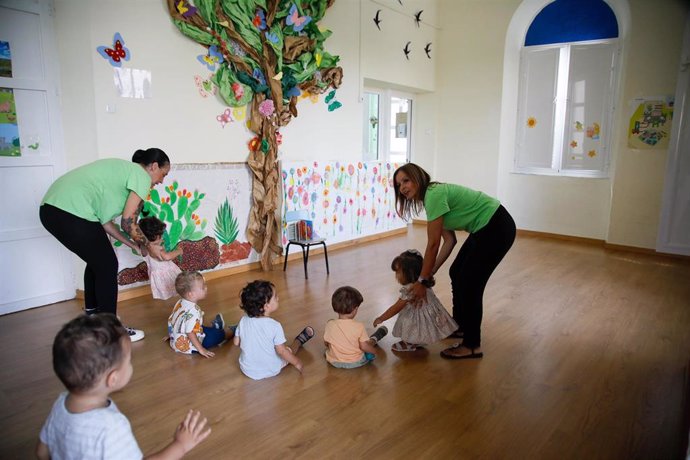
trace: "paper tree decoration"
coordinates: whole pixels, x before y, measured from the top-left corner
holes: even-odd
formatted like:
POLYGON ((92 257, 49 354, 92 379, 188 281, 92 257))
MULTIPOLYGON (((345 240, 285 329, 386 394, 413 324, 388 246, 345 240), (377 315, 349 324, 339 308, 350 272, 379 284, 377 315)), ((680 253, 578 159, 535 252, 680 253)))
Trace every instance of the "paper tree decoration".
POLYGON ((324 51, 324 42, 331 35, 330 31, 320 30, 317 24, 335 0, 195 0, 192 5, 188 0, 167 0, 172 21, 181 32, 207 48, 220 51, 223 59, 217 66, 212 80, 225 104, 232 107, 249 106, 251 111, 248 127, 257 136, 249 142, 250 149, 248 163, 253 175, 252 205, 247 230, 247 239, 260 255, 263 270, 271 270, 273 257, 282 252, 279 242, 280 226, 276 219, 280 182, 277 164, 277 136, 279 127, 285 126, 298 114, 296 106, 301 92, 317 95, 340 86, 342 79, 342 68, 335 66, 340 58, 324 51))

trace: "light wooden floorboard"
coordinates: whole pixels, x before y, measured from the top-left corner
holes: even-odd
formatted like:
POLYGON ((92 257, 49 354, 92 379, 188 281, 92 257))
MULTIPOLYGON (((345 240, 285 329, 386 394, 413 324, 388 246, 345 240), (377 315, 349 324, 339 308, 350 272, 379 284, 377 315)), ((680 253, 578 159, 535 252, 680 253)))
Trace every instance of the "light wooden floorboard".
MULTIPOLYGON (((165 445, 188 408, 201 409, 211 422, 213 433, 189 458, 524 458, 566 459, 597 458, 677 458, 680 452, 684 369, 690 357, 690 263, 685 260, 608 250, 601 247, 535 236, 520 236, 486 287, 483 331, 484 360, 446 362, 437 353, 453 341, 430 345, 426 350, 408 354, 391 352, 395 338, 388 336, 381 343, 383 351, 373 364, 353 371, 330 368, 324 360, 322 335, 325 322, 334 316, 329 298, 336 287, 349 284, 359 288, 366 299, 357 318, 367 325, 395 300, 399 288, 389 267, 393 257, 408 247, 424 248, 425 228, 413 226, 406 234, 330 253, 331 276, 326 276, 323 255, 314 255, 309 262, 309 279, 305 281, 301 261, 290 261, 287 272, 246 272, 209 282, 209 296, 202 304, 209 320, 220 310, 228 323, 239 321, 238 292, 248 281, 263 277, 277 284, 281 306, 275 315, 291 339, 308 323, 317 330, 317 335, 300 354, 306 366, 303 376, 290 367, 274 378, 256 383, 240 374, 237 348, 229 344, 220 347, 213 359, 175 354, 162 342, 172 302, 143 297, 122 302, 118 310, 125 323, 144 329, 148 338, 133 345, 134 374, 130 385, 112 397, 129 419, 142 450, 149 453, 165 445)), ((78 301, 70 301, 0 317, 0 458, 30 458, 42 424, 62 386, 51 370, 51 344, 60 325, 81 312, 78 301)), ((437 295, 450 308, 450 289, 446 268, 438 276, 437 295)))

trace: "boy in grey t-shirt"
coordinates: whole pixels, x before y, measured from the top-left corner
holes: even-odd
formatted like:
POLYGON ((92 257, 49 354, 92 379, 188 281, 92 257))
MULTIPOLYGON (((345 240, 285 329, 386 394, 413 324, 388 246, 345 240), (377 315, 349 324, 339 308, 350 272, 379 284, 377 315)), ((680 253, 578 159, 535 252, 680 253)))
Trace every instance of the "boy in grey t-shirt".
MULTIPOLYGON (((111 393, 124 388, 131 378, 133 371, 131 361, 131 342, 125 329, 115 315, 106 313, 77 317, 62 327, 55 338, 53 346, 53 366, 57 375, 68 390, 58 397, 41 431, 36 451, 38 459, 74 459, 89 458, 112 459, 139 459, 143 456, 134 436, 129 422, 109 397, 111 393)), ((206 419, 200 420, 200 413, 190 411, 175 432, 173 441, 157 454, 169 458, 180 458, 210 435, 211 428, 206 429, 206 419)))

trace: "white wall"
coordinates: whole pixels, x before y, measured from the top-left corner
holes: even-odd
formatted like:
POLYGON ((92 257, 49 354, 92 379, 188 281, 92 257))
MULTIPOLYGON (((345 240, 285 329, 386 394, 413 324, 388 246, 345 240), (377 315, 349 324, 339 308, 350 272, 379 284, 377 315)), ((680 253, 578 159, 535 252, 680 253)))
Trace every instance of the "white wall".
MULTIPOLYGON (((135 149, 156 146, 166 151, 174 163, 245 162, 247 157, 247 143, 253 136, 242 123, 231 123, 222 128, 215 118, 226 108, 222 101, 201 98, 194 83, 194 75, 208 76, 209 72, 196 60, 206 49, 184 35, 171 23, 165 0, 55 0, 55 24, 61 75, 61 97, 67 170, 103 157, 130 158, 135 149), (114 32, 120 32, 132 57, 122 67, 152 71, 152 99, 119 98, 113 82, 113 67, 95 51, 99 45, 111 46, 114 32), (106 106, 115 107, 114 113, 106 113, 106 106)), ((336 160, 345 161, 361 159, 362 131, 360 99, 363 77, 376 78, 389 84, 416 92, 433 90, 436 59, 428 60, 420 47, 405 61, 402 48, 408 39, 415 43, 436 42, 436 0, 408 0, 402 8, 396 0, 337 0, 327 12, 320 24, 334 32, 324 45, 329 53, 340 56, 340 65, 343 69, 343 82, 335 97, 343 104, 340 109, 329 113, 322 97, 317 104, 303 99, 298 105, 299 116, 280 132, 284 135, 279 158, 287 160, 336 160), (372 9, 385 9, 384 33, 371 37, 374 27, 372 9), (424 8, 421 27, 417 28, 411 15, 424 8), (386 48, 380 40, 385 36, 387 41, 403 45, 386 48)), ((433 122, 433 98, 426 97, 415 102, 415 110, 425 114, 413 133, 413 141, 432 158, 435 150, 433 122)), ((83 272, 83 264, 77 260, 76 274, 83 272)), ((81 275, 77 275, 77 284, 82 286, 81 275)))
POLYGON ((605 240, 612 243, 645 248, 655 248, 666 160, 666 151, 635 151, 628 149, 625 131, 630 113, 628 102, 636 97, 674 94, 684 21, 690 5, 682 0, 665 0, 654 2, 643 0, 608 0, 624 25, 627 21, 629 30, 621 29, 625 50, 622 62, 622 78, 612 151, 612 170, 610 179, 579 179, 515 174, 511 172, 514 154, 517 98, 518 49, 527 27, 512 21, 514 15, 525 14, 530 21, 548 1, 544 0, 457 1, 441 0, 439 4, 441 55, 437 77, 438 133, 435 173, 436 179, 458 182, 498 196, 514 216, 519 228, 605 240))
MULTIPOLYGON (((174 162, 212 162, 245 161, 247 156, 246 144, 253 135, 240 123, 233 123, 222 129, 215 118, 226 107, 219 101, 199 97, 193 79, 194 75, 208 76, 208 72, 195 58, 204 51, 203 47, 179 32, 171 23, 165 2, 161 0, 56 0, 56 26, 61 66, 64 120, 68 168, 102 157, 130 158, 133 151, 142 147, 156 146, 165 150, 174 162), (151 70, 153 99, 131 99, 119 97, 113 83, 113 68, 96 51, 97 45, 111 45, 114 32, 121 32, 132 57, 122 67, 151 70), (106 105, 115 106, 115 113, 106 113, 106 105)), ((404 59, 402 47, 408 38, 416 43, 434 41, 435 1, 409 1, 402 10, 396 0, 381 1, 379 5, 370 0, 338 0, 326 13, 321 25, 335 32, 326 42, 326 49, 332 54, 340 56, 344 75, 343 83, 336 96, 343 106, 330 114, 322 97, 317 105, 305 100, 298 104, 299 116, 283 129, 282 159, 334 159, 345 160, 361 158, 360 91, 364 76, 422 91, 434 88, 435 61, 421 56, 423 49, 417 49, 409 62, 404 59), (386 12, 385 32, 372 38, 372 8, 383 8, 386 12), (417 9, 416 3, 424 10, 422 26, 417 29, 411 16, 417 9), (388 41, 402 43, 400 49, 383 47, 376 38, 384 36, 388 41)))
POLYGON ((437 82, 438 124, 437 155, 434 174, 436 180, 459 183, 485 192, 493 196, 497 196, 498 180, 497 176, 503 54, 506 31, 512 15, 521 0, 486 1, 482 0, 440 0, 439 7, 441 30, 439 40, 439 66, 437 82))
POLYGON ((644 96, 675 95, 678 75, 684 26, 690 10, 690 2, 683 0, 666 0, 652 3, 642 0, 630 0, 631 20, 631 34, 628 42, 627 63, 624 71, 626 76, 622 90, 620 117, 619 146, 616 155, 608 242, 622 245, 655 249, 657 239, 668 150, 636 150, 628 148, 625 129, 632 113, 631 100, 644 96))

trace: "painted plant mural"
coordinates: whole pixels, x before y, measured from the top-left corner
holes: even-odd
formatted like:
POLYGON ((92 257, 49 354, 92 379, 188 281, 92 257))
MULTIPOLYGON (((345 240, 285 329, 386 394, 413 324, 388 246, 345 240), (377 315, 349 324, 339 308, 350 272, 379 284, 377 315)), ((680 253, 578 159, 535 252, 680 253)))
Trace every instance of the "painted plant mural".
POLYGON ((276 219, 280 188, 280 179, 277 161, 277 149, 280 136, 279 129, 289 123, 298 114, 296 105, 300 95, 319 95, 330 88, 337 89, 342 82, 342 69, 336 65, 340 59, 324 50, 324 43, 331 33, 319 28, 318 23, 335 0, 194 0, 168 0, 169 11, 173 22, 181 32, 208 49, 207 59, 218 65, 210 80, 215 85, 222 100, 231 107, 249 106, 250 110, 249 129, 257 136, 249 142, 248 164, 253 176, 252 203, 247 230, 247 240, 260 255, 262 267, 266 270, 271 269, 273 257, 281 253, 280 238, 280 226, 276 219))

